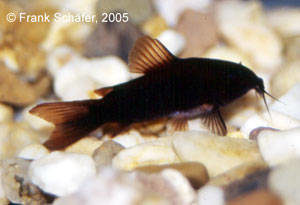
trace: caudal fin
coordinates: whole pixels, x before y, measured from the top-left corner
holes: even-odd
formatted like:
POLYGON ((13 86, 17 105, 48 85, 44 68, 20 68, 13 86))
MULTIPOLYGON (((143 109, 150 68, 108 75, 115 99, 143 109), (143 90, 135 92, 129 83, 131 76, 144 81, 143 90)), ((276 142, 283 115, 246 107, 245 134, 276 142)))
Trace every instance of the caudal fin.
POLYGON ((51 150, 55 150, 62 149, 80 139, 95 129, 102 124, 101 119, 96 116, 101 116, 99 106, 102 102, 98 100, 85 100, 83 101, 62 102, 52 103, 46 103, 38 105, 29 111, 30 113, 42 118, 54 124, 55 128, 50 137, 44 144, 47 148, 51 150))

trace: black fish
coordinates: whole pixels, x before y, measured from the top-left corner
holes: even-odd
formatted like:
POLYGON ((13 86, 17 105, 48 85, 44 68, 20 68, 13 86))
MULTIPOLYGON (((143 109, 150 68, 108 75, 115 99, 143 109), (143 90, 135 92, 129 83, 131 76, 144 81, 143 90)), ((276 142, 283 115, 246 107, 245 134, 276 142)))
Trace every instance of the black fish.
POLYGON ((205 125, 214 133, 220 135, 226 135, 227 131, 226 126, 218 108, 226 105, 245 94, 251 89, 255 89, 265 100, 265 93, 263 80, 252 71, 241 64, 220 60, 201 58, 193 58, 181 59, 171 54, 160 42, 147 36, 138 39, 129 56, 129 65, 131 72, 139 73, 143 73, 144 75, 128 82, 113 86, 99 89, 94 92, 104 96, 103 99, 66 102, 48 103, 42 104, 35 107, 29 112, 55 124, 55 128, 50 139, 44 144, 50 149, 61 149, 76 141, 103 124, 113 122, 126 126, 132 123, 152 120, 163 117, 170 117, 175 130, 184 130, 187 124, 187 120, 193 118, 202 118, 205 125))

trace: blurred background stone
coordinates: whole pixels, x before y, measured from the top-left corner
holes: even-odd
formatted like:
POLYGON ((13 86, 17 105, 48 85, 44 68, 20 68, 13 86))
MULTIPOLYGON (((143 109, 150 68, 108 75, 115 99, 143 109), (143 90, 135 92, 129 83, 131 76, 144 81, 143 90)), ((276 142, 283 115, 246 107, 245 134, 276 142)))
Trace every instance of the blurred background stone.
MULTIPOLYGON (((133 24, 129 22, 124 23, 111 22, 106 23, 99 23, 90 35, 86 39, 84 46, 84 50, 83 52, 85 56, 89 58, 96 57, 100 57, 108 55, 115 55, 127 62, 128 61, 128 57, 130 50, 133 46, 136 40, 143 35, 139 28, 133 24)), ((106 2, 110 2, 120 6, 121 2, 127 2, 124 0, 120 1, 103 1, 106 2)), ((139 4, 140 0, 135 4, 139 4)), ((101 8, 104 8, 101 4, 101 8)))
MULTIPOLYGON (((97 12, 102 13, 108 13, 116 11, 125 12, 127 12, 129 16, 129 21, 135 24, 139 24, 145 21, 153 15, 155 11, 154 10, 152 3, 152 1, 146 0, 98 0, 97 5, 97 12)), ((124 26, 128 26, 126 22, 124 26)))
POLYGON ((178 163, 162 165, 155 165, 143 166, 139 167, 135 170, 141 171, 147 173, 157 173, 163 171, 161 170, 170 169, 174 169, 178 171, 187 178, 193 187, 194 189, 198 189, 204 185, 209 179, 207 171, 204 165, 200 163, 196 162, 184 162, 182 163, 178 163))
POLYGON ((42 77, 40 80, 33 84, 26 82, 22 80, 14 73, 2 64, 0 62, 0 93, 1 91, 0 101, 18 106, 24 106, 29 105, 33 103, 40 97, 44 95, 49 91, 50 83, 50 79, 46 76, 42 77))
POLYGON ((112 205, 120 203, 121 200, 123 205, 137 204, 156 204, 160 205, 167 204, 178 204, 186 205, 192 203, 195 194, 188 182, 179 172, 169 169, 157 174, 152 174, 150 175, 138 172, 130 173, 122 172, 108 168, 103 168, 96 177, 94 177, 87 181, 82 188, 72 195, 62 197, 55 201, 54 205, 68 204, 72 204, 76 205, 83 204, 91 205, 96 204, 107 204, 112 205))
POLYGON ((125 148, 120 144, 112 140, 108 140, 110 141, 105 141, 100 147, 95 150, 93 154, 93 158, 95 162, 96 168, 98 170, 100 170, 101 167, 111 165, 113 157, 116 155, 125 148))
POLYGON ((42 192, 37 186, 33 185, 27 175, 29 164, 30 162, 23 159, 13 158, 11 159, 3 160, 1 163, 1 173, 2 171, 1 179, 3 188, 5 195, 10 201, 14 203, 27 204, 40 204, 51 203, 53 200, 53 198, 42 193, 42 192))
POLYGON ((180 16, 176 26, 176 30, 184 36, 186 40, 186 45, 183 51, 180 56, 183 57, 201 57, 206 50, 211 47, 215 45, 218 41, 217 30, 217 26, 215 21, 214 16, 212 11, 204 13, 205 12, 198 12, 194 10, 185 10, 180 16))

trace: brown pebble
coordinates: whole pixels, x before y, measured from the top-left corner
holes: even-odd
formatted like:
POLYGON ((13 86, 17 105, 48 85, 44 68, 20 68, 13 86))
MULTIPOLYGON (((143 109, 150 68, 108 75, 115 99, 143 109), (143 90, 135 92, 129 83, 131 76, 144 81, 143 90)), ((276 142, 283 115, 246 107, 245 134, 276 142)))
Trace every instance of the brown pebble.
POLYGON ((228 202, 227 205, 281 205, 283 204, 280 198, 274 194, 269 191, 265 189, 260 189, 262 190, 257 190, 245 195, 240 196, 228 202))
POLYGON ((208 175, 207 170, 203 164, 196 162, 182 162, 184 163, 179 163, 163 165, 154 165, 144 166, 136 168, 136 170, 141 171, 147 173, 156 173, 169 168, 174 169, 182 173, 189 181, 194 189, 198 189, 206 183, 209 179, 208 175))
POLYGON ((50 203, 54 200, 54 196, 47 195, 41 191, 38 187, 31 183, 28 177, 27 173, 30 161, 18 158, 13 158, 11 159, 7 159, 2 161, 0 166, 2 169, 2 177, 1 175, 2 184, 5 195, 12 203, 23 204, 45 204, 50 203))
POLYGON ((40 80, 33 84, 25 82, 14 73, 7 68, 2 64, 0 62, 0 93, 1 93, 0 97, 0 101, 18 106, 24 106, 29 105, 33 103, 41 96, 48 92, 50 87, 50 80, 48 76, 44 76, 40 80))
POLYGON ((193 10, 186 10, 180 17, 177 23, 176 30, 185 36, 186 41, 186 45, 180 57, 201 57, 206 49, 211 47, 216 44, 218 40, 217 33, 217 26, 215 20, 213 16, 213 12, 205 13, 198 12, 193 10))
POLYGON ((241 180, 239 180, 235 181, 228 185, 224 187, 224 191, 226 200, 230 200, 245 194, 252 192, 256 190, 263 189, 267 188, 267 182, 270 171, 270 169, 266 169, 264 170, 260 170, 251 174, 247 175, 246 177, 241 180))

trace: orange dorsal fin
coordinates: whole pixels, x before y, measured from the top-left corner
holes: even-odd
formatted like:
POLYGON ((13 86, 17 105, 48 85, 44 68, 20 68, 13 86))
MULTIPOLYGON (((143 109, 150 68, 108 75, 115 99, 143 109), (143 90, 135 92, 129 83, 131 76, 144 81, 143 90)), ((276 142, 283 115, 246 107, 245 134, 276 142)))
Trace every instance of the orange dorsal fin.
POLYGON ((143 73, 145 74, 150 72, 154 70, 160 69, 171 63, 175 58, 175 56, 168 51, 159 41, 148 36, 144 36, 144 37, 139 38, 136 42, 129 55, 129 63, 130 71, 134 73, 143 73))
POLYGON ((113 88, 111 87, 104 87, 96 90, 94 90, 94 94, 95 93, 100 96, 103 97, 112 91, 113 91, 113 88))

